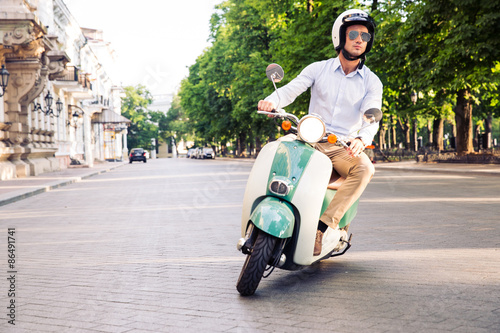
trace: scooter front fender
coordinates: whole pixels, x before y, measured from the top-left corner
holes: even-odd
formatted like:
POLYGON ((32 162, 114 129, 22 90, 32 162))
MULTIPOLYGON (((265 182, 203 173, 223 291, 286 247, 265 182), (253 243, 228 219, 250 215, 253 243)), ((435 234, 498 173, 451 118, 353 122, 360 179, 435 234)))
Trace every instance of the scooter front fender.
POLYGON ((274 197, 265 197, 256 207, 251 214, 250 219, 257 228, 265 232, 278 238, 288 238, 292 236, 295 223, 295 219, 292 206, 287 202, 274 197))

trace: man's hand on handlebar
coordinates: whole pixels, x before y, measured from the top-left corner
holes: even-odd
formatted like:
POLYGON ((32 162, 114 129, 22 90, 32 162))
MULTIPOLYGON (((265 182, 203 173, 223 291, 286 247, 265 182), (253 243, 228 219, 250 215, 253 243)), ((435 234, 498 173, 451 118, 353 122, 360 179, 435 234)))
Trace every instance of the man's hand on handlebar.
MULTIPOLYGON (((261 111, 272 112, 276 112, 276 108, 273 102, 269 101, 261 100, 258 103, 258 110, 261 111)), ((271 115, 268 115, 268 117, 272 118, 275 116, 271 115)))
POLYGON ((358 138, 357 138, 353 140, 350 145, 349 148, 347 148, 348 151, 350 156, 354 157, 358 157, 363 151, 365 147, 365 146, 362 140, 358 138))
POLYGON ((276 107, 275 107, 274 103, 270 101, 260 100, 258 103, 258 110, 260 111, 275 112, 276 107))

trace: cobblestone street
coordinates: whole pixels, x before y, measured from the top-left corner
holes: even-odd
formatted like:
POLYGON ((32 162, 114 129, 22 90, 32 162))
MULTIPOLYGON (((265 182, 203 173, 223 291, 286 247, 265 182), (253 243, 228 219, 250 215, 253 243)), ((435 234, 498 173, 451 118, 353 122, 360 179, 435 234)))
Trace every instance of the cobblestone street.
POLYGON ((500 193, 500 177, 475 173, 423 172, 378 167, 374 178, 361 199, 358 214, 349 231, 353 233, 353 247, 344 255, 295 272, 278 270, 262 281, 254 297, 240 297, 235 287, 245 257, 236 250, 240 224, 241 207, 246 180, 252 165, 251 161, 159 159, 146 163, 126 164, 104 173, 0 207, 2 261, 0 267, 3 318, 0 324, 1 332, 403 332, 500 332, 500 326, 500 193), (8 297, 8 228, 15 229, 15 298, 8 297), (9 299, 15 299, 15 326, 8 323, 9 299))

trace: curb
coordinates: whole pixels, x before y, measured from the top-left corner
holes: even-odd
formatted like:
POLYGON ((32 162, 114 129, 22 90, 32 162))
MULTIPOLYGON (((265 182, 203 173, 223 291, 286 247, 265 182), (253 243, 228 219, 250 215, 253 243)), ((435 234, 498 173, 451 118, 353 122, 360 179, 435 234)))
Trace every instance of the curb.
POLYGON ((499 171, 483 170, 485 171, 475 170, 458 169, 448 168, 419 167, 405 166, 399 166, 379 165, 375 165, 375 170, 383 170, 388 171, 393 170, 415 172, 426 172, 454 174, 458 174, 474 176, 493 176, 500 177, 500 168, 499 171))
MULTIPOLYGON (((47 185, 41 185, 37 188, 31 189, 19 194, 15 194, 5 199, 0 199, 0 206, 2 206, 22 200, 40 194, 68 185, 78 182, 82 180, 87 179, 100 174, 108 172, 114 169, 125 165, 125 163, 117 165, 101 170, 96 171, 80 176, 69 177, 69 178, 62 180, 57 180, 47 185)), ((6 198, 10 194, 5 194, 6 198)))

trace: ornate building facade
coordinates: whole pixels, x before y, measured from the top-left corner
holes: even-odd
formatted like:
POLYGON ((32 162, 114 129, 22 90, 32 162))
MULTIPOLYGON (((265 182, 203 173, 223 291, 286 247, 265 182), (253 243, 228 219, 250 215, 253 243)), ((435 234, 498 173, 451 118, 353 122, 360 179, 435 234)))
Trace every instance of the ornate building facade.
POLYGON ((39 175, 43 173, 62 169, 73 163, 82 163, 92 167, 95 160, 121 160, 126 152, 126 137, 128 120, 120 115, 121 103, 121 89, 115 85, 103 64, 112 63, 113 53, 108 44, 102 40, 102 31, 80 28, 62 0, 0 0, 0 63, 3 74, 8 73, 8 84, 0 90, 3 95, 0 99, 0 180, 39 175))

